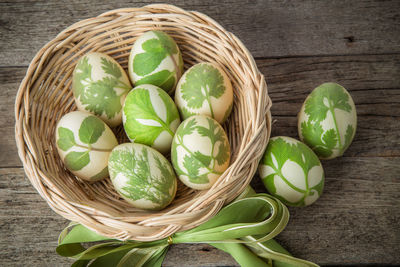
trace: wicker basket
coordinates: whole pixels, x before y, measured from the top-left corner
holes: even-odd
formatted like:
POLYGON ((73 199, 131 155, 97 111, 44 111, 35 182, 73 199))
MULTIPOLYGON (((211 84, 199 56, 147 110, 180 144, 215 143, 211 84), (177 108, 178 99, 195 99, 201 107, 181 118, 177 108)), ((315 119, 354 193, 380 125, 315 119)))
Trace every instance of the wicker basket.
MULTIPOLYGON (((103 235, 123 240, 129 239, 147 241, 165 238, 178 231, 192 228, 206 221, 216 214, 224 205, 238 196, 251 181, 269 138, 271 125, 270 103, 264 78, 260 73, 250 53, 236 37, 206 15, 196 12, 189 12, 171 5, 149 5, 141 8, 129 8, 110 11, 99 16, 78 22, 63 31, 40 50, 33 59, 21 84, 17 95, 15 108, 16 120, 16 138, 19 155, 23 163, 26 174, 32 184, 53 210, 69 220, 78 222, 103 235), (224 126, 230 141, 232 153, 231 164, 211 189, 204 191, 194 191, 180 183, 176 197, 172 204, 162 211, 152 212, 135 209, 120 197, 113 188, 110 179, 91 184, 80 180, 65 169, 57 153, 54 134, 56 124, 64 114, 76 109, 71 88, 71 76, 77 60, 84 54, 93 51, 103 52, 113 57, 126 69, 130 49, 135 40, 144 32, 155 29, 165 31, 174 38, 182 52, 186 68, 198 62, 216 62, 226 71, 234 88, 234 106, 232 114, 224 126)), ((122 142, 125 138, 121 127, 114 129, 122 142)))

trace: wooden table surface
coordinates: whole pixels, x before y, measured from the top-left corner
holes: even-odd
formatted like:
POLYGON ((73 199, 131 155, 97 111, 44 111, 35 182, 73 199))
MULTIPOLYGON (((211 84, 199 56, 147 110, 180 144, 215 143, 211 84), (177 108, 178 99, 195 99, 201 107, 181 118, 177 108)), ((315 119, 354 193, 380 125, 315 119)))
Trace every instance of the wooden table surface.
MULTIPOLYGON (((206 0, 170 1, 185 9, 199 11, 209 15, 241 39, 256 59, 257 65, 266 78, 270 96, 273 102, 272 114, 275 121, 271 135, 285 135, 297 138, 296 115, 302 103, 311 90, 323 82, 333 81, 339 83, 349 90, 355 102, 358 115, 358 127, 354 141, 342 158, 322 162, 327 176, 324 193, 314 205, 306 208, 290 208, 291 218, 287 227, 277 238, 293 255, 327 266, 337 265, 356 266, 374 264, 378 266, 400 264, 400 1, 310 1, 260 1, 228 0, 224 1, 206 0)), ((143 6, 151 1, 82 1, 0 1, 0 236, 0 266, 68 266, 72 261, 58 256, 55 252, 58 233, 69 222, 52 211, 36 192, 25 176, 18 156, 14 139, 14 104, 16 92, 30 61, 38 50, 64 28, 78 21, 115 8, 143 6)), ((170 248, 164 266, 237 266, 230 256, 207 245, 181 244, 170 248)), ((259 191, 263 190, 259 177, 254 177, 253 184, 259 191)))

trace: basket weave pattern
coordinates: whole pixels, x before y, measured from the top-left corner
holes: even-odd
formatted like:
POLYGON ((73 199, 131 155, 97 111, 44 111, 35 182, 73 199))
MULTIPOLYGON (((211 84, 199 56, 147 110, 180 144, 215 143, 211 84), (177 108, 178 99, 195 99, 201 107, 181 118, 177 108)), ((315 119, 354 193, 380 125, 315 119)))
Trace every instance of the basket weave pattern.
MULTIPOLYGON (((192 228, 206 221, 216 214, 224 205, 238 196, 251 181, 268 140, 271 126, 270 103, 264 78, 259 72, 253 58, 241 42, 212 19, 198 12, 189 12, 170 5, 150 5, 140 8, 133 8, 114 10, 95 17, 78 22, 63 31, 40 50, 32 61, 18 91, 15 108, 16 120, 16 138, 19 155, 23 163, 26 174, 32 184, 53 210, 69 220, 81 223, 103 235, 114 238, 148 241, 164 238, 178 231, 192 228), (78 179, 66 170, 57 152, 55 141, 55 128, 57 123, 64 114, 76 109, 71 89, 72 73, 78 59, 87 52, 96 51, 106 53, 118 61, 126 71, 129 53, 133 43, 144 32, 155 29, 164 31, 172 36, 181 50, 186 68, 199 62, 215 62, 224 69, 231 81, 234 89, 234 105, 232 114, 224 126, 230 141, 232 154, 230 166, 211 189, 204 191, 195 191, 179 183, 177 195, 172 204, 162 211, 153 212, 140 210, 132 207, 117 194, 109 179, 92 184, 78 179)), ((127 140, 121 126, 114 130, 121 143, 127 140)))

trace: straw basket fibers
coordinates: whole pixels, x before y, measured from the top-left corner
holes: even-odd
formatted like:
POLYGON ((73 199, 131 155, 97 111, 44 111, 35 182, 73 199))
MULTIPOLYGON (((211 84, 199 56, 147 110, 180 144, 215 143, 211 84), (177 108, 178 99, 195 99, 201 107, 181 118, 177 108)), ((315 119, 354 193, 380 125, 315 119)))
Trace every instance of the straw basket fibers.
MULTIPOLYGON (((102 235, 123 240, 127 239, 149 241, 167 237, 176 232, 192 228, 206 221, 216 214, 223 206, 238 196, 251 181, 269 138, 271 125, 270 102, 264 77, 260 73, 253 58, 240 40, 206 15, 192 11, 186 11, 171 5, 149 5, 141 8, 129 8, 110 11, 93 18, 87 19, 74 24, 60 33, 40 50, 33 59, 21 84, 17 95, 15 108, 16 120, 16 139, 19 153, 27 176, 35 188, 53 210, 67 219, 84 225, 102 235), (232 153, 230 166, 209 190, 196 191, 179 184, 176 199, 163 211, 144 211, 132 207, 116 193, 109 178, 95 183, 84 182, 66 170, 57 152, 55 141, 55 126, 63 115, 76 109, 71 88, 71 76, 77 61, 81 56, 89 52, 96 51, 105 53, 117 60, 126 71, 130 49, 139 35, 150 30, 161 30, 172 36, 181 49, 186 69, 199 62, 212 62, 217 64, 226 72, 232 83, 234 91, 234 105, 232 113, 224 126, 229 138, 232 153)), ((121 125, 115 131, 120 143, 127 140, 121 125)))

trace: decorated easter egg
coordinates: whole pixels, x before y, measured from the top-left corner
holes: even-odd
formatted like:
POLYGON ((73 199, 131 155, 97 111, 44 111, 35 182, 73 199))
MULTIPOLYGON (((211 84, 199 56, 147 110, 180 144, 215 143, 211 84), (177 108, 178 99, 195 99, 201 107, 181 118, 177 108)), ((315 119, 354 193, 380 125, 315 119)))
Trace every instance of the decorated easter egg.
POLYGON ((100 53, 94 52, 85 55, 79 60, 73 72, 72 85, 75 102, 79 110, 89 112, 99 117, 103 120, 111 127, 121 124, 122 120, 122 108, 126 95, 132 89, 128 77, 122 67, 112 58, 107 55, 100 53))
POLYGON ((321 164, 318 158, 315 154, 309 147, 297 140, 289 137, 281 136, 271 138, 264 154, 260 162, 259 169, 259 174, 266 188, 270 194, 278 198, 287 205, 292 206, 306 206, 315 202, 322 194, 324 183, 324 172, 321 164))
POLYGON ((179 113, 171 97, 164 91, 155 85, 144 84, 136 87, 127 95, 123 110, 123 123, 125 131, 128 137, 132 142, 144 144, 153 147, 162 153, 166 153, 170 151, 172 140, 176 130, 180 123, 179 113))
POLYGON ((200 63, 193 66, 184 73, 177 86, 175 94, 175 101, 183 119, 187 118, 194 115, 205 115, 213 118, 220 123, 223 123, 229 116, 231 112, 233 104, 233 92, 231 82, 223 70, 215 64, 209 63, 200 63))
POLYGON ((228 139, 224 129, 220 126, 218 122, 211 118, 206 116, 197 115, 189 118, 182 122, 176 132, 172 143, 171 152, 172 163, 179 178, 184 184, 191 188, 201 190, 210 188, 214 184, 224 171, 228 168, 230 159, 230 147, 228 139))
POLYGON ((149 31, 140 36, 135 42, 130 52, 128 67, 130 79, 135 85, 150 84, 158 86, 170 94, 174 91, 175 87, 183 72, 183 62, 181 53, 175 41, 167 34, 161 31, 149 31))
POLYGON ((116 190, 121 196, 135 207, 142 209, 155 210, 159 210, 170 204, 175 196, 177 188, 177 182, 175 174, 171 165, 167 159, 160 153, 154 149, 141 144, 125 143, 114 148, 109 158, 109 171, 112 182, 116 190))
POLYGON ((298 115, 298 130, 300 138, 303 142, 313 149, 316 154, 322 159, 331 159, 342 155, 349 146, 354 138, 357 124, 357 118, 356 109, 352 98, 345 88, 335 83, 324 83, 316 88, 306 99, 298 115))
POLYGON ((56 129, 56 143, 59 154, 67 169, 80 178, 89 181, 96 181, 108 177, 108 157, 114 147, 118 145, 117 139, 109 127, 99 118, 89 113, 80 111, 76 111, 65 114, 58 123, 56 129))

